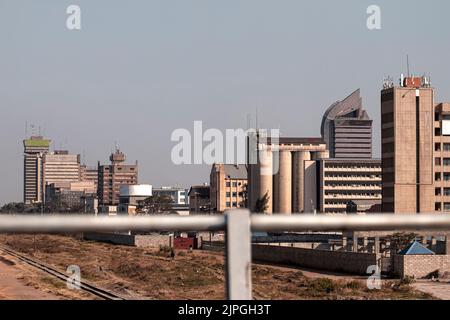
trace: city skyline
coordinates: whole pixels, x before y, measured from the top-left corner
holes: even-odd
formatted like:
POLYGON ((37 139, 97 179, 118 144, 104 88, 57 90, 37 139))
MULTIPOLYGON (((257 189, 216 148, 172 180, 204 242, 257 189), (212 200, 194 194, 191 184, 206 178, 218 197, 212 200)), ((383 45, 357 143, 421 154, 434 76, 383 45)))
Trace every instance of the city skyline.
POLYGON ((396 3, 378 1, 382 11, 382 30, 371 31, 366 28, 366 7, 372 3, 351 1, 345 4, 287 2, 283 8, 269 1, 205 5, 198 7, 176 1, 174 5, 139 2, 130 7, 114 2, 96 2, 78 1, 83 13, 83 28, 76 34, 65 29, 65 9, 70 2, 64 1, 56 5, 46 1, 37 4, 29 2, 27 10, 11 1, 0 3, 0 34, 4 40, 4 54, 0 65, 5 72, 0 75, 0 97, 3 112, 0 130, 4 152, 1 167, 0 204, 22 199, 22 142, 26 121, 40 125, 42 134, 53 140, 55 145, 68 142, 64 149, 86 155, 86 164, 93 166, 99 161, 104 163, 117 142, 130 159, 138 159, 140 164, 140 181, 157 185, 191 185, 208 181, 209 166, 176 166, 170 163, 170 133, 177 128, 192 130, 194 120, 203 120, 206 128, 246 128, 248 114, 252 114, 254 123, 257 107, 260 126, 270 128, 280 128, 282 136, 320 137, 320 120, 327 107, 359 87, 365 108, 374 122, 374 157, 380 157, 380 94, 383 78, 393 76, 395 83, 402 72, 406 74, 406 53, 410 56, 412 73, 419 75, 429 74, 437 94, 436 101, 450 101, 450 74, 446 54, 450 46, 444 39, 445 8, 450 8, 448 2, 440 1, 438 11, 432 4, 400 1, 396 3), (312 26, 314 34, 307 32, 312 26), (411 25, 412 20, 421 21, 411 25))

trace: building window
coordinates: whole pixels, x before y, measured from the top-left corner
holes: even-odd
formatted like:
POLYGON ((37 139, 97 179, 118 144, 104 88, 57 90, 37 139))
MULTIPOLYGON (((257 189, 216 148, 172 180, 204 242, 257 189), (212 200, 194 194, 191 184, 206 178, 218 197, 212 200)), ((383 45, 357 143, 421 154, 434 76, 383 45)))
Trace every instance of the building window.
POLYGON ((231 187, 231 183, 230 182, 226 182, 226 187, 231 187))
POLYGON ((229 198, 230 198, 231 194, 230 192, 226 192, 226 197, 229 198))
POLYGON ((444 203, 444 211, 450 211, 450 203, 444 203))
POLYGON ((237 202, 233 202, 233 207, 237 207, 237 202))
POLYGON ((441 136, 441 129, 439 128, 435 128, 435 136, 441 136))
POLYGON ((435 158, 435 164, 436 166, 440 166, 441 164, 441 158, 435 158))
MULTIPOLYGON (((441 173, 435 173, 435 181, 441 181, 441 173)), ((445 179, 445 176, 444 177, 445 179)), ((449 177, 450 179, 450 176, 449 177)))
POLYGON ((439 143, 435 143, 435 151, 441 151, 441 144, 439 143))
POLYGON ((439 121, 439 113, 437 112, 435 112, 435 121, 439 121))
POLYGON ((444 196, 450 196, 450 188, 444 188, 444 196))
POLYGON ((443 161, 444 166, 450 166, 450 158, 444 158, 443 161))
POLYGON ((233 182, 233 187, 237 187, 237 182, 233 182))
POLYGON ((233 197, 236 197, 237 196, 237 192, 233 192, 233 197))
POLYGON ((448 152, 450 151, 450 143, 444 143, 443 146, 443 151, 448 152))
POLYGON ((435 203, 435 211, 441 211, 441 203, 435 203))
POLYGON ((435 196, 440 196, 441 194, 441 188, 435 188, 435 196))
POLYGON ((444 181, 450 181, 450 173, 444 173, 444 181))
POLYGON ((226 207, 229 207, 227 208, 231 207, 231 203, 230 202, 226 202, 226 207))

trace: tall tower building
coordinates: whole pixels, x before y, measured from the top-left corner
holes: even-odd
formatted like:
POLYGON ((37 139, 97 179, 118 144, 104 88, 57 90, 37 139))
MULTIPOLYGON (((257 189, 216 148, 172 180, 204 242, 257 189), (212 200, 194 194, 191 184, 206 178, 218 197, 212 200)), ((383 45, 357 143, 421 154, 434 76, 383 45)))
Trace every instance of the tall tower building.
POLYGON ((45 139, 41 136, 33 136, 28 139, 23 140, 24 150, 24 189, 23 200, 25 204, 40 203, 43 201, 44 186, 43 161, 44 156, 49 152, 50 140, 45 139))
POLYGON ((326 143, 330 153, 330 158, 350 158, 354 159, 363 158, 372 158, 372 121, 362 106, 362 99, 360 96, 360 90, 358 89, 342 101, 336 102, 327 109, 322 119, 321 132, 322 137, 326 143))
POLYGON ((395 87, 391 84, 386 84, 381 93, 382 139, 382 177, 383 193, 382 211, 388 213, 404 214, 419 213, 429 213, 435 211, 435 189, 434 182, 435 178, 434 153, 435 115, 434 90, 430 87, 427 79, 411 77, 406 78, 402 78, 399 87, 395 87))
POLYGON ((125 164, 126 157, 124 153, 117 149, 115 153, 111 154, 110 158, 111 164, 109 165, 102 165, 98 164, 98 191, 97 189, 99 205, 118 205, 120 196, 120 185, 134 185, 138 184, 138 166, 137 162, 133 165, 129 165, 125 164))

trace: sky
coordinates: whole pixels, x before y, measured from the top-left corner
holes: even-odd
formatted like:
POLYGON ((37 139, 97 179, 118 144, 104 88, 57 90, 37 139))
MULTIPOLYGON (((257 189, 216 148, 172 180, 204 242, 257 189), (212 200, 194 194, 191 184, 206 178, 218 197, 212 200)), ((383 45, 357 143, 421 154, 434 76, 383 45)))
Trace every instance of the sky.
POLYGON ((322 115, 329 105, 361 87, 364 106, 374 121, 374 155, 380 157, 380 91, 384 77, 391 76, 396 81, 406 70, 406 55, 409 55, 411 71, 417 75, 428 74, 436 91, 436 102, 450 101, 450 67, 448 56, 450 49, 450 29, 447 24, 450 8, 449 0, 370 0, 312 1, 290 0, 94 0, 0 0, 0 139, 1 143, 0 188, 0 203, 22 200, 23 162, 23 141, 26 122, 35 124, 56 149, 64 148, 83 155, 83 161, 90 166, 106 162, 116 143, 131 162, 139 160, 139 182, 156 186, 177 185, 186 187, 209 181, 209 167, 205 165, 173 165, 170 153, 175 144, 170 138, 173 131, 182 128, 193 131, 194 120, 202 120, 204 128, 230 129, 247 127, 247 114, 251 115, 253 125, 257 109, 259 127, 280 129, 282 136, 319 137, 322 115), (367 29, 367 7, 375 4, 381 8, 381 30, 367 29), (68 5, 78 5, 81 10, 81 30, 67 30, 68 5))

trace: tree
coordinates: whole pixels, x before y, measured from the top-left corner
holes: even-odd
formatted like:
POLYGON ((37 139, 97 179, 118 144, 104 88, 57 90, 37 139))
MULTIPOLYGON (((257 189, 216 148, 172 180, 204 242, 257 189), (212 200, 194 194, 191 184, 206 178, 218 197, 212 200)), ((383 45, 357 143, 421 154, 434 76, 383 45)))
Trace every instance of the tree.
POLYGON ((139 203, 137 209, 137 214, 144 215, 148 214, 149 215, 153 214, 172 213, 174 212, 172 208, 173 200, 170 196, 160 195, 151 196, 140 202, 139 203))
POLYGON ((265 213, 268 208, 269 196, 267 192, 262 198, 258 198, 256 201, 255 207, 254 210, 255 213, 265 213))
POLYGON ((3 205, 0 209, 0 213, 3 214, 32 214, 41 212, 41 204, 32 204, 26 205, 23 203, 17 203, 13 202, 3 205))

